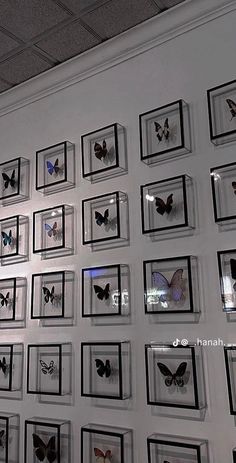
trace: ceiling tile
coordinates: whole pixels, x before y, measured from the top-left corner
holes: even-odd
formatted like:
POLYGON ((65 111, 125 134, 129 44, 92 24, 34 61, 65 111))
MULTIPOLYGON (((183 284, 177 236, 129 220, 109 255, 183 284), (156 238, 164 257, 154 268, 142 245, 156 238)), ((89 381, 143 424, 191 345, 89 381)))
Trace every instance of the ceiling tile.
POLYGON ((19 43, 7 35, 0 31, 0 57, 6 54, 19 46, 19 43))
POLYGON ((103 38, 110 38, 136 25, 157 14, 160 10, 149 0, 111 0, 110 2, 99 8, 83 16, 83 21, 89 25, 93 29, 103 38))
POLYGON ((0 80, 0 93, 4 91, 5 91, 11 87, 11 85, 6 83, 6 82, 1 81, 1 78, 0 80))
POLYGON ((14 84, 20 83, 50 68, 50 64, 42 59, 37 55, 28 50, 23 52, 22 52, 6 61, 0 63, 0 77, 14 84))
POLYGON ((93 9, 98 7, 102 5, 103 4, 107 3, 112 0, 60 0, 60 3, 62 3, 67 7, 73 12, 77 14, 78 14, 84 11, 93 9))
POLYGON ((50 0, 0 0, 0 9, 1 13, 0 18, 0 26, 1 26, 8 30, 16 36, 23 40, 29 40, 71 16, 66 11, 50 0))
POLYGON ((51 55, 53 57, 60 61, 63 61, 72 57, 98 44, 99 43, 98 39, 91 34, 77 21, 68 26, 63 28, 58 31, 52 36, 48 37, 48 38, 37 43, 37 47, 51 55))

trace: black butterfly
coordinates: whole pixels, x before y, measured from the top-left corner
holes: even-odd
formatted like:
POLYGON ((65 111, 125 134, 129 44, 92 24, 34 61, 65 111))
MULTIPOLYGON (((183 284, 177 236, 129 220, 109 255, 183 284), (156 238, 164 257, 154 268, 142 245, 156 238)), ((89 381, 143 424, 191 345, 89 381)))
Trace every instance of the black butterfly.
POLYGON ((106 147, 106 142, 107 141, 103 140, 102 145, 96 142, 94 146, 94 149, 95 155, 100 161, 103 158, 105 158, 108 152, 107 148, 106 147))
POLYGON ((5 376, 7 374, 8 366, 6 362, 6 358, 4 356, 1 361, 0 359, 0 371, 1 369, 5 376))
POLYGON ((97 225, 101 226, 102 224, 107 225, 108 223, 109 211, 107 208, 104 213, 104 215, 103 215, 97 211, 95 211, 95 218, 97 225))
POLYGON ((156 206, 157 206, 156 210, 160 215, 164 215, 165 211, 168 215, 170 213, 172 209, 173 199, 173 194, 171 194, 167 197, 166 204, 161 198, 157 197, 155 199, 156 206))
POLYGON ((105 361, 105 363, 100 359, 95 359, 96 366, 98 375, 103 378, 104 374, 106 378, 109 378, 111 374, 111 370, 110 361, 108 360, 105 361))
POLYGON ((232 116, 231 121, 235 116, 236 118, 236 103, 231 99, 226 99, 226 101, 228 105, 232 116))
POLYGON ((15 169, 14 169, 10 177, 6 174, 7 173, 2 172, 2 176, 4 181, 4 185, 5 189, 7 189, 9 185, 13 188, 15 188, 16 183, 15 176, 15 169))
POLYGON ((10 293, 9 291, 6 295, 5 297, 1 292, 0 294, 1 306, 3 307, 5 304, 6 308, 9 302, 9 299, 10 293))
POLYGON ((169 138, 170 131, 169 129, 168 118, 166 118, 164 124, 163 128, 158 122, 154 122, 155 126, 156 135, 158 139, 159 142, 161 142, 163 138, 163 135, 166 140, 170 139, 169 138))
POLYGON ((104 289, 97 285, 94 285, 94 290, 98 298, 98 299, 102 300, 105 299, 105 300, 109 299, 110 293, 110 285, 111 284, 107 283, 104 289))
POLYGON ((157 364, 160 371, 166 379, 165 380, 165 384, 168 388, 169 387, 173 384, 176 386, 183 387, 184 385, 184 381, 183 377, 186 371, 187 366, 187 362, 182 362, 178 367, 175 373, 172 373, 167 366, 162 363, 158 362, 157 364))
POLYGON ((5 430, 1 430, 0 433, 0 447, 3 448, 5 447, 6 438, 5 434, 5 430))
POLYGON ((51 375, 55 370, 56 367, 53 360, 50 361, 49 365, 47 365, 47 363, 42 360, 40 360, 41 367, 42 367, 41 369, 42 373, 46 375, 47 374, 51 375))
POLYGON ((33 433, 32 435, 33 439, 33 445, 35 450, 35 454, 39 461, 42 462, 47 458, 48 462, 52 463, 56 460, 57 456, 56 447, 56 437, 52 436, 46 445, 43 441, 37 434, 33 433))
POLYGON ((4 247, 8 245, 10 246, 12 243, 13 242, 12 231, 10 230, 8 235, 6 232, 1 232, 2 239, 4 247))
POLYGON ((44 299, 45 303, 48 303, 50 301, 52 304, 55 298, 55 293, 54 295, 55 288, 53 285, 51 291, 46 287, 42 287, 44 295, 44 299))
MULTIPOLYGON (((236 260, 234 259, 230 259, 230 266, 231 272, 231 276, 235 281, 236 279, 236 260)), ((236 281, 233 286, 234 291, 236 291, 236 281)))

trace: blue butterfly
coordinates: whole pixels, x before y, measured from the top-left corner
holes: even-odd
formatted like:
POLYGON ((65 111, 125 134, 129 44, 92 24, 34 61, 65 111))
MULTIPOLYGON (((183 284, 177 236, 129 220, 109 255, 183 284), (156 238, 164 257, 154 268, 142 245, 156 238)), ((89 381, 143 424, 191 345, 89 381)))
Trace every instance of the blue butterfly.
POLYGON ((46 230, 49 237, 56 236, 58 231, 57 228, 57 222, 54 222, 53 226, 50 225, 46 223, 44 224, 45 228, 45 230, 46 230))
POLYGON ((49 174, 52 175, 54 174, 52 173, 58 174, 60 170, 59 165, 58 167, 59 162, 58 157, 53 165, 50 161, 45 162, 47 163, 47 169, 49 174))
POLYGON ((9 236, 7 233, 3 232, 1 232, 3 243, 4 247, 8 245, 10 246, 12 244, 13 240, 12 236, 12 232, 10 229, 9 234, 9 236))

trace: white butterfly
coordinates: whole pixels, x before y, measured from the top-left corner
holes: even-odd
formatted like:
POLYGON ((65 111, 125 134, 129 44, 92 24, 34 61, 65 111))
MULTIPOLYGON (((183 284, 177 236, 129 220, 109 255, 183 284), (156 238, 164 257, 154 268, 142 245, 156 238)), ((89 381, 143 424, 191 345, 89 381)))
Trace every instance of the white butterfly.
POLYGON ((94 448, 94 452, 96 459, 96 463, 111 463, 112 454, 110 450, 108 450, 104 453, 103 451, 98 448, 94 448))

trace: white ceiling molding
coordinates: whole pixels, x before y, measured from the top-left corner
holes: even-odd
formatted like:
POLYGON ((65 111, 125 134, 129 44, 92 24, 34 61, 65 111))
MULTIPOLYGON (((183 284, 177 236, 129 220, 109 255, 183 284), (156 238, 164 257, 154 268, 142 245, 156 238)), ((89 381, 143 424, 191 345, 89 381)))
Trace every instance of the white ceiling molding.
POLYGON ((130 59, 148 50, 200 26, 221 16, 236 10, 236 4, 235 0, 191 0, 182 3, 171 9, 146 21, 135 27, 76 57, 5 92, 0 97, 0 116, 2 116, 66 88, 118 64, 122 62, 130 59))

